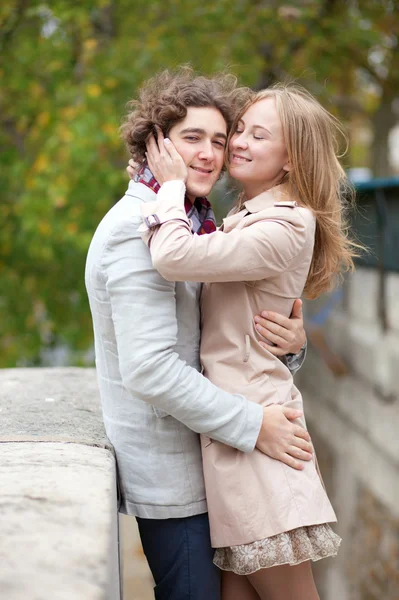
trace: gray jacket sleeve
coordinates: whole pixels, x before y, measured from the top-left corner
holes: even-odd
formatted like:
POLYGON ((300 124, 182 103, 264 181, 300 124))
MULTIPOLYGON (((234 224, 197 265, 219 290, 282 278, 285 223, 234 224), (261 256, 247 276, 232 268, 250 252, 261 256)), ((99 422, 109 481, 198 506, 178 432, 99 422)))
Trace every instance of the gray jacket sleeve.
POLYGON ((260 405, 250 402, 243 396, 224 392, 179 358, 174 349, 177 339, 177 327, 175 297, 175 283, 167 281, 153 268, 149 251, 137 231, 142 220, 132 217, 116 227, 103 249, 102 256, 102 269, 111 305, 119 358, 119 366, 124 386, 135 397, 168 413, 193 430, 245 452, 253 451, 261 426, 264 411, 260 405))
POLYGON ((288 354, 282 357, 282 360, 286 365, 294 376, 298 370, 302 367, 304 362, 306 358, 307 350, 307 340, 304 345, 301 349, 297 354, 288 354))

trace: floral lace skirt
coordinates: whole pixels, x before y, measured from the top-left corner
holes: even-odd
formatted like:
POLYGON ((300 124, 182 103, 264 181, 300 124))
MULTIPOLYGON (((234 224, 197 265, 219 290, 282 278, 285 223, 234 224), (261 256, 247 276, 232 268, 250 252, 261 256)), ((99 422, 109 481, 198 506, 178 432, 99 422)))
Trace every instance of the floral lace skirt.
POLYGON ((239 575, 248 575, 261 569, 286 564, 295 565, 308 560, 316 561, 337 554, 341 539, 331 528, 328 524, 317 525, 302 527, 261 540, 248 544, 216 549, 213 563, 222 570, 231 571, 239 575))

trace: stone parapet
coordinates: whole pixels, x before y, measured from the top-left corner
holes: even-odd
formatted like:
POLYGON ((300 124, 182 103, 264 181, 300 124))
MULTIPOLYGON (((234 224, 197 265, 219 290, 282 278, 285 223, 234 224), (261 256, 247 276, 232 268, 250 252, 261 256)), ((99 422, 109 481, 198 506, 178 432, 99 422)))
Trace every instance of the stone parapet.
POLYGON ((0 369, 0 513, 0 598, 11 600, 120 600, 119 551, 115 458, 103 427, 99 397, 94 369, 58 368, 54 369, 0 369))
MULTIPOLYGON (((338 556, 314 567, 319 579, 319 592, 324 600, 397 600, 399 585, 399 386, 399 306, 395 294, 399 287, 399 276, 391 273, 387 278, 387 294, 385 300, 388 328, 382 327, 378 293, 378 272, 371 269, 359 269, 347 280, 343 297, 324 322, 323 331, 328 348, 335 353, 347 368, 348 375, 334 374, 320 352, 311 343, 305 364, 296 377, 296 382, 303 395, 305 412, 327 488, 339 520, 335 529, 344 539, 338 556)), ((315 307, 311 303, 306 306, 309 323, 327 299, 323 298, 315 307)))

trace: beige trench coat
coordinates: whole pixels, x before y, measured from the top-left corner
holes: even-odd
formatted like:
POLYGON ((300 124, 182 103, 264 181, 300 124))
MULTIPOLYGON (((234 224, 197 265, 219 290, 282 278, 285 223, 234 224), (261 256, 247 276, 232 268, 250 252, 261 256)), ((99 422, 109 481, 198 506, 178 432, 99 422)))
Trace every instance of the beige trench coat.
MULTIPOLYGON (((201 360, 206 377, 226 391, 243 394, 250 400, 265 406, 276 403, 302 409, 302 398, 287 367, 278 359, 260 345, 252 317, 265 307, 289 317, 295 299, 301 296, 310 267, 314 243, 315 219, 310 210, 299 206, 284 195, 280 185, 246 202, 243 210, 224 219, 222 230, 208 235, 192 235, 184 208, 184 183, 173 181, 162 185, 157 202, 144 204, 141 211, 146 223, 142 226, 142 237, 150 246, 153 263, 164 278, 175 281, 184 280, 201 281, 205 283, 202 294, 202 319, 201 360)), ((300 527, 336 521, 336 517, 327 496, 314 460, 306 463, 303 471, 297 471, 255 450, 248 454, 202 436, 203 465, 213 547, 224 547, 249 543, 300 527)))

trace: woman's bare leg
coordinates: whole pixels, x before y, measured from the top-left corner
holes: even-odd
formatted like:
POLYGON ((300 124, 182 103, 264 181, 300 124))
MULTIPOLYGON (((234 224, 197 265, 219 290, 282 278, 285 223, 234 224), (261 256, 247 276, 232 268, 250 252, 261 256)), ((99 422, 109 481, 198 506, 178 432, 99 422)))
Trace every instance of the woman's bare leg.
POLYGON ((222 580, 222 588, 221 586, 222 594, 222 600, 260 600, 260 597, 249 581, 246 576, 238 575, 229 571, 222 571, 221 582, 222 580))
POLYGON ((298 565, 293 566, 285 565, 262 569, 248 576, 247 577, 257 592, 261 600, 320 600, 313 578, 310 561, 306 561, 298 565))

